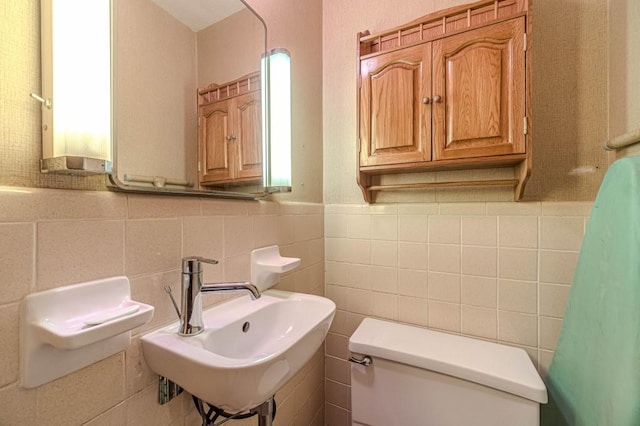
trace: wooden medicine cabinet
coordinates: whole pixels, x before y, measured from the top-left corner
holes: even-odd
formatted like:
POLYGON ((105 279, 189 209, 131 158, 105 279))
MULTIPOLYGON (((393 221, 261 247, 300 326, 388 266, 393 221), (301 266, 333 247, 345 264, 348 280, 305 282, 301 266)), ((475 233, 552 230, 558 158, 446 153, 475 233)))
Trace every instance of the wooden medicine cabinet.
POLYGON ((531 13, 529 0, 497 0, 479 2, 432 13, 405 25, 376 34, 358 33, 359 61, 358 102, 359 115, 358 180, 366 202, 375 202, 375 191, 434 187, 508 185, 514 186, 514 200, 520 199, 531 170, 531 118, 530 55, 531 13), (514 167, 514 179, 432 182, 389 185, 380 185, 377 178, 385 174, 464 169, 497 168, 514 167))
POLYGON ((208 187, 217 186, 221 187, 252 184, 260 185, 262 176, 262 125, 261 88, 260 73, 256 72, 236 80, 220 85, 214 84, 198 90, 198 105, 199 175, 200 185, 208 187))

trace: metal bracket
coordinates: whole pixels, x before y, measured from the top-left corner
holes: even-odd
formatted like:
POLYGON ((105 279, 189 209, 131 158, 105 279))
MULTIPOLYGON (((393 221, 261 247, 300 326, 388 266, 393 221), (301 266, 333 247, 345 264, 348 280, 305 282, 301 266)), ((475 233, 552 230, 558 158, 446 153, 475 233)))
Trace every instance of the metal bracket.
POLYGON ((43 104, 43 106, 49 109, 53 108, 52 107, 52 104, 51 99, 48 98, 46 99, 39 95, 35 93, 30 93, 30 96, 34 99, 42 104, 43 104))
POLYGON ((353 356, 352 355, 349 359, 350 362, 355 363, 361 365, 367 366, 372 365, 373 361, 371 357, 367 355, 365 355, 362 359, 358 359, 353 356))
POLYGON ((158 399, 159 405, 163 405, 169 402, 174 398, 181 394, 183 390, 180 386, 163 376, 159 376, 158 399))

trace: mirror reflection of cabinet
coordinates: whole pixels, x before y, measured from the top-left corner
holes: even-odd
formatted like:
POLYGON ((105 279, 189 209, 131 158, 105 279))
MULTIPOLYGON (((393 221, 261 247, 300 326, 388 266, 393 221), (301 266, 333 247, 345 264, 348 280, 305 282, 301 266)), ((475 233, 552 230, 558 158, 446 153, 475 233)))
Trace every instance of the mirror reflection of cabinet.
POLYGON ((199 145, 199 172, 200 184, 205 187, 209 186, 259 184, 262 176, 262 134, 260 77, 259 73, 253 73, 246 77, 223 85, 213 85, 198 91, 199 103, 198 111, 199 129, 198 133, 199 145))
MULTIPOLYGON (((233 194, 222 194, 226 198, 254 198, 261 183, 262 163, 262 139, 260 87, 260 77, 257 70, 266 51, 266 28, 264 22, 240 0, 165 1, 155 0, 112 0, 114 12, 113 38, 114 42, 114 121, 116 152, 112 181, 118 189, 133 190, 137 188, 161 190, 165 193, 183 193, 197 195, 215 194, 221 190, 230 190, 233 194), (251 91, 256 93, 254 102, 247 104, 239 117, 231 109, 224 125, 232 126, 241 119, 241 149, 237 152, 229 152, 222 159, 229 175, 213 184, 209 176, 202 180, 202 168, 212 168, 221 174, 219 163, 204 164, 200 155, 199 140, 200 107, 204 100, 195 101, 194 94, 214 82, 221 88, 240 77, 251 75, 251 91), (139 182, 130 180, 131 176, 141 178, 160 177, 168 179, 150 179, 139 182), (170 184, 170 182, 186 182, 193 185, 170 184), (155 181, 166 182, 166 186, 155 185, 155 181)), ((244 89, 239 94, 231 90, 217 98, 210 97, 208 103, 229 100, 230 107, 239 100, 238 96, 249 92, 244 89)), ((237 137, 230 147, 240 145, 237 137)), ((210 154, 223 148, 209 149, 210 154)))

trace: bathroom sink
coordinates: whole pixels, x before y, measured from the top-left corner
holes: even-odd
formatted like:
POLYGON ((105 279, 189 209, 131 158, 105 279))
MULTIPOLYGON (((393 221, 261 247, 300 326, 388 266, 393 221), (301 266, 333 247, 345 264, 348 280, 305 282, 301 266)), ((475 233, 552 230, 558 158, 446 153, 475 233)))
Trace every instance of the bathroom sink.
POLYGON ((321 345, 327 333, 337 307, 331 300, 318 296, 274 290, 267 290, 259 299, 253 300, 247 295, 218 304, 202 312, 206 330, 197 335, 185 337, 177 334, 178 322, 159 330, 145 335, 141 338, 144 357, 152 371, 173 381, 190 393, 207 402, 231 412, 239 412, 256 407, 271 397, 306 364, 321 345))

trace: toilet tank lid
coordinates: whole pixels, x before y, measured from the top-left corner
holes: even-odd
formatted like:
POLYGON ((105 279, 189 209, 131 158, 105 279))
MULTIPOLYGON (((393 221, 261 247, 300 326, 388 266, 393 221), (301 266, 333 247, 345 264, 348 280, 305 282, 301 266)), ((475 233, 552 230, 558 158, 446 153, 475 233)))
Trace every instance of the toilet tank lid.
POLYGON ((522 349, 460 336, 425 329, 417 327, 369 318, 365 318, 349 340, 350 351, 401 363, 441 373, 490 387, 541 403, 547 403, 547 392, 544 384, 526 352, 522 349))

